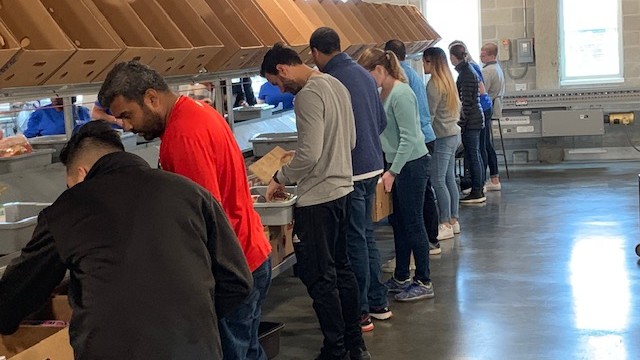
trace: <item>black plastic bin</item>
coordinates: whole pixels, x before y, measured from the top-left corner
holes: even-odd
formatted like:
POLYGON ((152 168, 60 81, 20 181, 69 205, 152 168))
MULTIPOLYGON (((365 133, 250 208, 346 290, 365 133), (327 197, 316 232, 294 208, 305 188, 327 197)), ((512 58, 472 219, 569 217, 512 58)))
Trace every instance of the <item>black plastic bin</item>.
POLYGON ((259 342, 262 347, 267 355, 268 359, 273 359, 279 354, 280 340, 280 331, 286 326, 282 323, 270 322, 260 322, 259 329, 259 342))

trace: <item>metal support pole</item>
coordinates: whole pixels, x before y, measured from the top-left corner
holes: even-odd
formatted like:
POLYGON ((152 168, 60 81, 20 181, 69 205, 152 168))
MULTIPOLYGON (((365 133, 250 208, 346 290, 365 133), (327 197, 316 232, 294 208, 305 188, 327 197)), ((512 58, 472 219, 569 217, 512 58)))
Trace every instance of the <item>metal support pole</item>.
POLYGON ((214 102, 215 108, 220 114, 224 115, 224 107, 223 94, 221 86, 221 82, 220 80, 216 80, 212 82, 214 87, 214 102))
POLYGON ((227 104, 226 108, 227 112, 227 121, 229 125, 231 130, 233 131, 234 127, 234 114, 233 110, 234 100, 232 89, 232 85, 231 80, 230 78, 226 80, 226 90, 227 104))
POLYGON ((71 97, 63 97, 63 108, 65 128, 65 132, 67 139, 70 139, 72 133, 75 126, 75 120, 73 112, 73 105, 71 97))

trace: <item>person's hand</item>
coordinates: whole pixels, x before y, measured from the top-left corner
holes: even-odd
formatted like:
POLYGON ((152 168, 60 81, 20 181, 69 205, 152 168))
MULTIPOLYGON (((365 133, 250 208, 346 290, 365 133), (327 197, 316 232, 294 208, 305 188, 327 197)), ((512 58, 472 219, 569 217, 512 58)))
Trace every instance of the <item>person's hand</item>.
POLYGON ((123 128, 124 126, 123 120, 118 118, 116 118, 114 122, 116 125, 123 128))
POLYGON ((279 190, 284 191, 284 185, 280 184, 279 184, 274 180, 272 178, 268 185, 267 189, 266 198, 268 202, 272 201, 274 193, 279 190))
POLYGON ((385 191, 388 193, 392 191, 392 188, 395 180, 395 176, 388 171, 386 171, 382 176, 381 180, 384 186, 385 191))

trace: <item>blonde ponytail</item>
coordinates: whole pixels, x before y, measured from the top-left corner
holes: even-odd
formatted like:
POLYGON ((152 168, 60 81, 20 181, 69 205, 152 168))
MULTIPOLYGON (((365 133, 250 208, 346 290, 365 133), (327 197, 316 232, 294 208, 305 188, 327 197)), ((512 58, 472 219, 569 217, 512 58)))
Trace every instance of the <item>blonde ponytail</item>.
POLYGON ((388 62, 388 68, 386 65, 385 67, 391 76, 400 81, 408 84, 408 81, 397 57, 392 51, 388 50, 384 53, 386 53, 386 58, 388 62))
POLYGON ((407 79, 396 55, 391 51, 386 51, 376 48, 371 48, 365 50, 358 59, 359 64, 369 71, 372 71, 377 65, 383 66, 392 77, 400 81, 407 83, 407 79))

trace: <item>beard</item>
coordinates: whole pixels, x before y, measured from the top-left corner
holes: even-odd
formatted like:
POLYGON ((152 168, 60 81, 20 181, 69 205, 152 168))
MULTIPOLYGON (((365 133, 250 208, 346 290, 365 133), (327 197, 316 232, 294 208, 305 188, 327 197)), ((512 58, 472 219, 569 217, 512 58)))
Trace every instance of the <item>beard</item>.
POLYGON ((296 83, 295 81, 291 80, 283 80, 282 82, 285 92, 288 92, 294 95, 296 95, 303 87, 296 83))
POLYGON ((145 106, 142 107, 143 111, 144 125, 142 129, 134 129, 136 133, 137 133, 143 136, 145 140, 150 141, 154 139, 163 135, 165 128, 165 123, 163 118, 158 114, 151 111, 145 106))

